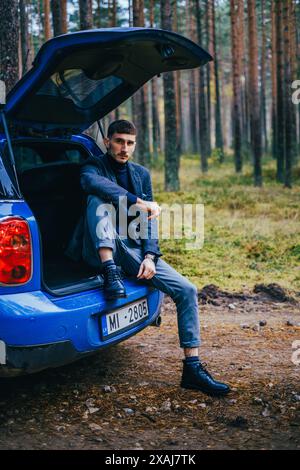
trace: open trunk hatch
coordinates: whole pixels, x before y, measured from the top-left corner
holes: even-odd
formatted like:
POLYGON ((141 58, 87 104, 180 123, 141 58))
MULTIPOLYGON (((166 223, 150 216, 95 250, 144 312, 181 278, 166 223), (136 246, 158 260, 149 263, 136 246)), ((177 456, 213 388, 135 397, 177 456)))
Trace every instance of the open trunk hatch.
POLYGON ((212 59, 210 55, 200 47, 188 39, 175 33, 153 28, 110 28, 85 31, 55 37, 44 44, 34 60, 33 67, 17 84, 8 95, 5 113, 10 120, 39 130, 64 129, 80 132, 87 128, 94 122, 100 119, 118 106, 132 95, 146 82, 156 75, 165 72, 193 68, 203 65, 212 59))

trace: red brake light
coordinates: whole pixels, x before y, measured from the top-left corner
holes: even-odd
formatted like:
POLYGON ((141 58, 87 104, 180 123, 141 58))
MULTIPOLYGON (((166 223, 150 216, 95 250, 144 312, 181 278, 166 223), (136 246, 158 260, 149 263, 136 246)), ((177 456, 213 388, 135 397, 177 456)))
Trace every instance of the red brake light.
POLYGON ((31 278, 32 264, 32 256, 30 232, 28 222, 18 217, 7 217, 7 218, 0 220, 0 283, 7 284, 22 284, 26 282, 31 278))

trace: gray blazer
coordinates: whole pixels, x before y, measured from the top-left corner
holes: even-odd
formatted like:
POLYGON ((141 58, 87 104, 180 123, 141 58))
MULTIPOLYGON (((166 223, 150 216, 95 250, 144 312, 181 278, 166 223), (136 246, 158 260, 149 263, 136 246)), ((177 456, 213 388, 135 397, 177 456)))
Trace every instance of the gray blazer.
MULTIPOLYGON (((80 182, 83 190, 87 195, 95 195, 117 207, 119 203, 119 197, 126 196, 127 190, 118 185, 114 172, 110 164, 107 154, 100 156, 90 156, 81 168, 80 182)), ((153 201, 153 196, 150 172, 144 167, 134 162, 128 161, 128 166, 129 172, 135 196, 148 201, 153 201)), ((84 228, 84 215, 82 215, 76 227, 71 240, 65 252, 66 255, 76 261, 81 260, 83 234, 84 228)), ((146 239, 141 239, 142 248, 144 253, 151 252, 158 256, 162 255, 159 248, 157 222, 155 218, 148 221, 148 229, 149 237, 146 239)))

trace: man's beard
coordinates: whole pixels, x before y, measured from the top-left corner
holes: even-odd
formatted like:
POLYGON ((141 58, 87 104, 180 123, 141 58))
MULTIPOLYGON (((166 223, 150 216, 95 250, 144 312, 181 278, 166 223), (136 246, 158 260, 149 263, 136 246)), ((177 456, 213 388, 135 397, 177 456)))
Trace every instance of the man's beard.
POLYGON ((128 154, 117 154, 113 155, 111 151, 111 147, 107 148, 107 152, 110 156, 113 159, 117 161, 117 158, 122 158, 126 157, 128 161, 130 159, 130 155, 128 154))

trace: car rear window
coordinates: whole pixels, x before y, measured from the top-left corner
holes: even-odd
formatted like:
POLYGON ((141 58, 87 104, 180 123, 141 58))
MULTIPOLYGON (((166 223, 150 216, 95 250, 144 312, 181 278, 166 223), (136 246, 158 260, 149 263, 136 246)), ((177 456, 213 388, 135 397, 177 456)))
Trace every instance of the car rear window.
POLYGON ((52 96, 52 97, 69 99, 79 108, 86 109, 90 108, 98 102, 121 84, 123 80, 113 75, 103 78, 97 79, 96 71, 90 78, 82 69, 71 69, 53 74, 45 83, 37 93, 37 95, 52 96))

